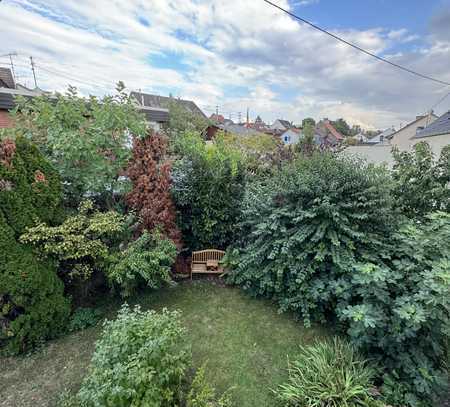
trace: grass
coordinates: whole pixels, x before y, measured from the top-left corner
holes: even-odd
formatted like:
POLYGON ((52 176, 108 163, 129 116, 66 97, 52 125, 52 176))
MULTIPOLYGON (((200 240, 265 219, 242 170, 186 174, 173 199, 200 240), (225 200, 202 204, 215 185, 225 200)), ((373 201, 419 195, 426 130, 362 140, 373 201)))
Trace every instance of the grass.
MULTIPOLYGON (((183 320, 189 332, 188 340, 192 343, 194 366, 198 367, 207 360, 206 378, 221 392, 232 386, 236 405, 242 407, 273 406, 275 402, 271 390, 287 378, 287 355, 294 355, 298 350, 298 345, 310 343, 313 339, 327 336, 326 329, 318 327, 307 329, 287 314, 278 314, 276 307, 268 302, 250 298, 239 289, 220 286, 207 281, 199 281, 192 283, 185 283, 155 292, 146 292, 133 299, 129 304, 141 304, 143 308, 162 309, 180 309, 183 313, 183 320)), ((45 344, 39 351, 27 356, 0 359, 0 406, 11 406, 31 407, 54 406, 62 391, 77 391, 84 376, 94 347, 94 343, 101 331, 101 327, 94 327, 45 344)), ((116 301, 104 306, 105 310, 112 315, 119 305, 116 301)))

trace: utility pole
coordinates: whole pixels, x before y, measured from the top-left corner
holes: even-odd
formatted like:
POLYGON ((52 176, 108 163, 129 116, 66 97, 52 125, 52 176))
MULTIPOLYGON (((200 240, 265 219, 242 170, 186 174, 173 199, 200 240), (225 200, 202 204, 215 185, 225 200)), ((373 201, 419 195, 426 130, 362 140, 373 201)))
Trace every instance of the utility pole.
POLYGON ((241 118, 242 112, 238 112, 238 124, 241 124, 241 118))
POLYGON ((32 56, 30 56, 31 67, 32 69, 34 80, 35 88, 39 87, 37 85, 37 83, 35 71, 34 64, 32 56))
POLYGON ((220 106, 216 105, 216 118, 218 118, 219 107, 220 106))

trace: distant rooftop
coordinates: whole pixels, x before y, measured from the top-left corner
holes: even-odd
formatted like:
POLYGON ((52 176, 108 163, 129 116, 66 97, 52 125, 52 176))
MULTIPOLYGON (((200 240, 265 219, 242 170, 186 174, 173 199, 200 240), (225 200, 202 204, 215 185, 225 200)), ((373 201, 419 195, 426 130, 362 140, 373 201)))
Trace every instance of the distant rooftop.
POLYGON ((175 102, 181 104, 185 109, 191 113, 198 115, 206 119, 206 115, 202 111, 193 101, 176 98, 144 93, 140 92, 132 91, 130 96, 134 97, 139 104, 146 107, 168 109, 170 102, 175 102))
POLYGON ((10 69, 8 68, 0 67, 0 87, 4 88, 15 89, 16 85, 12 74, 10 69))
POLYGON ((444 114, 424 129, 418 132, 413 138, 423 138, 441 135, 450 134, 450 110, 444 114))

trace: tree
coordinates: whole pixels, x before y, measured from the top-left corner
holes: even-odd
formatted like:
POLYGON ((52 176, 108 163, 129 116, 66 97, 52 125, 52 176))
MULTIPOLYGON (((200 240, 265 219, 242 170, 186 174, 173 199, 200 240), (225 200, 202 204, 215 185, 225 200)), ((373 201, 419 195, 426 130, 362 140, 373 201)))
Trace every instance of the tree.
POLYGON ((303 127, 303 138, 301 139, 299 144, 298 144, 300 152, 301 152, 306 155, 307 155, 311 156, 314 151, 315 147, 314 134, 314 127, 309 123, 311 122, 306 122, 304 126, 303 127))
POLYGON ((183 234, 183 240, 191 250, 195 250, 212 247, 224 249, 236 238, 237 231, 236 229, 245 188, 245 170, 241 153, 226 143, 220 138, 215 140, 212 145, 207 145, 201 138, 200 134, 188 133, 179 139, 176 148, 177 152, 181 155, 181 159, 175 162, 172 170, 173 184, 172 191, 179 215, 179 225, 183 234))
POLYGON ((127 194, 126 199, 129 206, 137 212, 140 220, 141 230, 145 229, 151 232, 156 228, 160 228, 163 234, 176 242, 180 245, 181 239, 181 235, 176 225, 176 214, 170 191, 171 185, 171 176, 170 178, 171 164, 166 158, 167 148, 167 139, 162 135, 155 133, 150 133, 144 138, 134 137, 133 144, 132 157, 126 171, 128 177, 131 181, 133 186, 131 191, 127 194))
POLYGON ((209 120, 198 114, 193 113, 188 110, 179 102, 175 99, 171 99, 167 106, 169 110, 169 122, 167 128, 167 132, 170 138, 173 139, 186 132, 197 132, 202 133, 207 127, 209 123, 209 120))
POLYGON ((338 120, 332 122, 332 123, 336 130, 340 132, 341 134, 345 136, 349 136, 351 135, 351 131, 350 127, 347 123, 343 118, 339 118, 338 120))
POLYGON ((303 129, 307 124, 308 124, 313 127, 317 124, 316 123, 314 119, 310 117, 308 118, 303 119, 302 124, 303 129))
POLYGON ((22 137, 18 137, 14 140, 4 140, 0 141, 0 347, 5 347, 8 352, 17 353, 24 351, 40 343, 46 339, 56 336, 63 331, 70 309, 70 301, 64 297, 64 289, 62 281, 58 278, 53 262, 44 260, 35 255, 31 247, 20 243, 19 236, 35 219, 43 221, 54 222, 58 220, 61 198, 61 188, 59 176, 55 170, 34 145, 22 137))
POLYGON ((125 92, 123 83, 118 83, 116 96, 106 96, 100 99, 93 96, 86 99, 79 96, 76 88, 70 86, 66 94, 58 94, 54 97, 46 95, 29 99, 20 99, 13 116, 19 132, 36 143, 60 173, 63 183, 65 200, 71 207, 77 207, 84 197, 95 195, 103 200, 109 208, 114 204, 114 196, 123 189, 124 179, 119 177, 130 156, 128 145, 129 133, 139 135, 145 134, 146 126, 144 116, 138 112, 133 102, 125 92))

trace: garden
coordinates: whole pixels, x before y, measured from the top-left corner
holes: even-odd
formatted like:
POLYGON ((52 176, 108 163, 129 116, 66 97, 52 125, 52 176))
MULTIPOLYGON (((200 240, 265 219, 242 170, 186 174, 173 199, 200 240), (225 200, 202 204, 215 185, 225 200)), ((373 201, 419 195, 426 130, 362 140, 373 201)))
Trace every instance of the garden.
POLYGON ((202 134, 208 123, 171 104, 169 125, 159 133, 150 129, 120 82, 114 96, 82 98, 74 87, 52 99, 46 96, 19 100, 14 115, 15 128, 0 132, 0 406, 155 406, 220 407, 240 406, 371 407, 430 407, 443 405, 448 386, 450 289, 450 147, 436 158, 427 143, 419 143, 412 152, 394 152, 395 164, 392 170, 332 151, 318 150, 308 135, 296 147, 284 147, 270 135, 239 137, 221 133, 207 143, 202 134), (224 250, 225 276, 189 278, 191 252, 211 248, 224 250))

